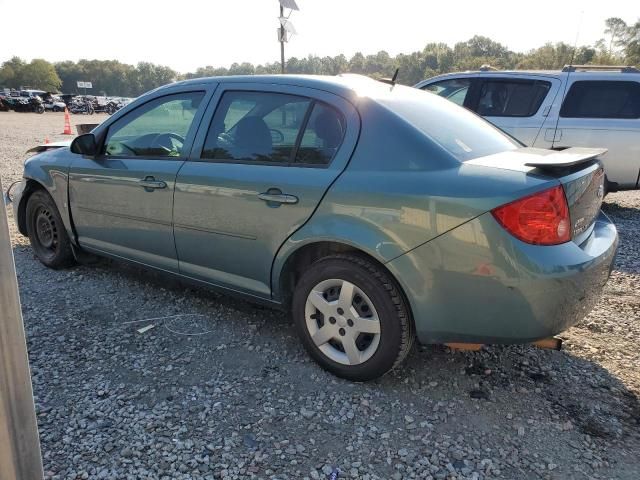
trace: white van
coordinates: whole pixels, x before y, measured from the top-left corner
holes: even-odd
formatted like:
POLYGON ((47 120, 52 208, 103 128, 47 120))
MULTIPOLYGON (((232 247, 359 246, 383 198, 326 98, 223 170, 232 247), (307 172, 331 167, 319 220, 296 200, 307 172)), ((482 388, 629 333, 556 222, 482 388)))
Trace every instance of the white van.
POLYGON ((441 75, 418 83, 415 87, 435 93, 478 113, 528 146, 560 150, 570 147, 600 147, 609 149, 603 157, 608 191, 640 188, 640 70, 633 67, 595 66, 567 66, 561 71, 498 71, 486 66, 477 71, 441 75))

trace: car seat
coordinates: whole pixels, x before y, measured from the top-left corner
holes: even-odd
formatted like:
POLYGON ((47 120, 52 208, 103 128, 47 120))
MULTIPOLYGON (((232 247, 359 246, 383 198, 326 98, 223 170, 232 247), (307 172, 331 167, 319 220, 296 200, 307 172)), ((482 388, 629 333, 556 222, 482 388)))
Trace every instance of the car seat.
MULTIPOLYGON (((262 118, 256 117, 245 117, 239 121, 235 128, 234 141, 234 145, 229 149, 231 154, 234 159, 260 159, 260 157, 270 157, 273 152, 273 146, 271 134, 269 128, 262 118)), ((262 158, 266 161, 270 158, 262 158)))

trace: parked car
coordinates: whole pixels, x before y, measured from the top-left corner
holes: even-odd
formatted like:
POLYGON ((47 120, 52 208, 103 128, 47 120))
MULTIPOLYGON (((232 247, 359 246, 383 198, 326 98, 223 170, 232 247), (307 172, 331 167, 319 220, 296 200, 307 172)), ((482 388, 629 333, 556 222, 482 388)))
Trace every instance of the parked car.
POLYGON ((28 89, 23 89, 25 90, 20 90, 19 95, 20 96, 29 98, 38 97, 41 99, 48 93, 42 90, 28 89))
POLYGON ((24 179, 10 190, 19 231, 30 238, 35 255, 48 267, 62 269, 88 253, 122 259, 290 311, 302 342, 315 361, 334 374, 353 380, 372 380, 400 364, 416 337, 422 342, 523 343, 549 337, 576 323, 592 308, 609 276, 618 243, 616 228, 601 210, 604 177, 598 149, 569 149, 562 152, 524 148, 482 118, 437 96, 360 77, 248 76, 188 80, 162 87, 139 98, 67 146, 37 153, 25 162, 24 179))
POLYGON ((45 109, 41 98, 37 95, 21 95, 17 96, 5 97, 5 102, 9 108, 17 112, 33 112, 41 114, 44 113, 45 109))
POLYGON ((48 93, 43 96, 43 104, 46 111, 59 112, 64 111, 66 105, 58 95, 50 94, 52 93, 48 93))
POLYGON ((605 167, 608 190, 640 188, 640 71, 633 67, 566 66, 562 71, 498 71, 487 68, 477 71, 441 75, 418 83, 416 87, 442 96, 477 113, 529 146, 560 150, 570 147, 605 147, 609 152, 601 159, 605 167))

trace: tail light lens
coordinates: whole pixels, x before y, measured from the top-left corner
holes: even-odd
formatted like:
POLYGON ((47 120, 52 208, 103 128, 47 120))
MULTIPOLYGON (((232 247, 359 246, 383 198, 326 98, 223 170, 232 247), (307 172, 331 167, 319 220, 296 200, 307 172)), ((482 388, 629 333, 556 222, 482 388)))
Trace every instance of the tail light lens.
POLYGON ((526 243, 540 245, 555 245, 571 241, 571 234, 569 208, 562 185, 552 188, 523 198, 496 208, 492 212, 495 219, 511 234, 526 243))

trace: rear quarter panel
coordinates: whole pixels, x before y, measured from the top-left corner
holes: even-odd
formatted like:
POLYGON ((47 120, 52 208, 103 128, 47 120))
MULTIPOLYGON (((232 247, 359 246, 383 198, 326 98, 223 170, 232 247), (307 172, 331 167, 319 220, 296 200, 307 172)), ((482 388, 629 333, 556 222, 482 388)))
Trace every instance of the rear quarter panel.
POLYGON ((361 132, 357 146, 347 167, 331 186, 312 217, 283 244, 276 256, 272 270, 272 290, 275 298, 279 298, 280 274, 288 258, 303 246, 320 241, 330 241, 352 246, 365 252, 384 264, 498 206, 558 182, 547 177, 505 168, 489 168, 459 162, 417 128, 386 108, 367 98, 360 98, 356 103, 361 119, 361 132))

